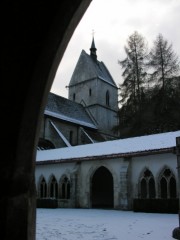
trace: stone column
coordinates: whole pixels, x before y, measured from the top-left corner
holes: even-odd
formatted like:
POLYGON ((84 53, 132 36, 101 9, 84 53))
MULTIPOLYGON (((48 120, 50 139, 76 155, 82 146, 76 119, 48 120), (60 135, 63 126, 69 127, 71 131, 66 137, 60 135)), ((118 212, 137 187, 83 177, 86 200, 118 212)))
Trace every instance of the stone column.
POLYGON ((76 207, 76 190, 77 180, 77 176, 76 171, 74 174, 74 171, 72 175, 71 173, 71 186, 70 190, 71 188, 70 193, 70 197, 71 201, 69 202, 71 202, 69 207, 73 207, 72 208, 76 207))
POLYGON ((125 161, 122 166, 121 168, 120 177, 120 209, 127 210, 128 208, 128 183, 127 172, 129 164, 129 161, 125 161))
POLYGON ((179 226, 174 229, 172 235, 172 237, 176 239, 180 239, 180 137, 177 137, 176 140, 176 149, 177 159, 177 163, 178 179, 178 185, 177 183, 178 188, 178 192, 179 204, 179 216, 178 214, 179 220, 179 226))

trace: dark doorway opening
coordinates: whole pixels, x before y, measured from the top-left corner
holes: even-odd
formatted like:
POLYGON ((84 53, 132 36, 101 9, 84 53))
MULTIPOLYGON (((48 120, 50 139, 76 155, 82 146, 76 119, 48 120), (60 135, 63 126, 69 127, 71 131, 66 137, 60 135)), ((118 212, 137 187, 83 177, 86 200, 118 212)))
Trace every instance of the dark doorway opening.
POLYGON ((92 180, 91 191, 92 189, 91 194, 92 208, 113 208, 114 204, 113 205, 114 200, 113 187, 113 179, 112 175, 108 169, 104 167, 101 167, 97 169, 93 176, 92 180))

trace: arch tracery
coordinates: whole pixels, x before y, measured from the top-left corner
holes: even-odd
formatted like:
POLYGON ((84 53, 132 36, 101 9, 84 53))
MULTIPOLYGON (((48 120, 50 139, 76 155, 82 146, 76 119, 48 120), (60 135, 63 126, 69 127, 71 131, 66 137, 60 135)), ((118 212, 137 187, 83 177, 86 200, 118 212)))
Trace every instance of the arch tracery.
POLYGON ((140 175, 139 182, 139 194, 140 198, 145 198, 143 199, 150 198, 154 198, 156 197, 155 182, 154 177, 152 173, 148 168, 144 168, 140 175))
POLYGON ((173 172, 168 166, 164 166, 159 175, 158 180, 159 197, 162 198, 176 198, 177 196, 177 191, 176 180, 175 176, 173 172))

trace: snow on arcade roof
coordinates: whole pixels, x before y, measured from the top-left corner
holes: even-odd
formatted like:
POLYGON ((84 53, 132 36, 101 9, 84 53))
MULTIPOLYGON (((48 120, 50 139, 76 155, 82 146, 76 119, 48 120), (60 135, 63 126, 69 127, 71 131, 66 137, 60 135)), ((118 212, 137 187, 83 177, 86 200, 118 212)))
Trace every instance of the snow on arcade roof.
POLYGON ((174 131, 176 132, 171 132, 156 134, 137 137, 122 139, 98 143, 82 145, 56 149, 37 151, 36 162, 38 164, 45 162, 65 162, 78 160, 98 158, 106 157, 129 156, 137 155, 148 154, 155 152, 159 152, 171 150, 176 146, 176 137, 180 137, 180 131, 174 131))

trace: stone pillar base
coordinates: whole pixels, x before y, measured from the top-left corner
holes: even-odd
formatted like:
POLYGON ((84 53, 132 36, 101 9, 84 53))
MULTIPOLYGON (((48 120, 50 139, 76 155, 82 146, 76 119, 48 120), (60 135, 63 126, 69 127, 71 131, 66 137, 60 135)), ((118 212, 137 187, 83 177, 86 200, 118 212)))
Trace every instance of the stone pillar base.
POLYGON ((172 233, 172 237, 175 239, 176 239, 180 240, 180 227, 176 227, 173 231, 172 233))

